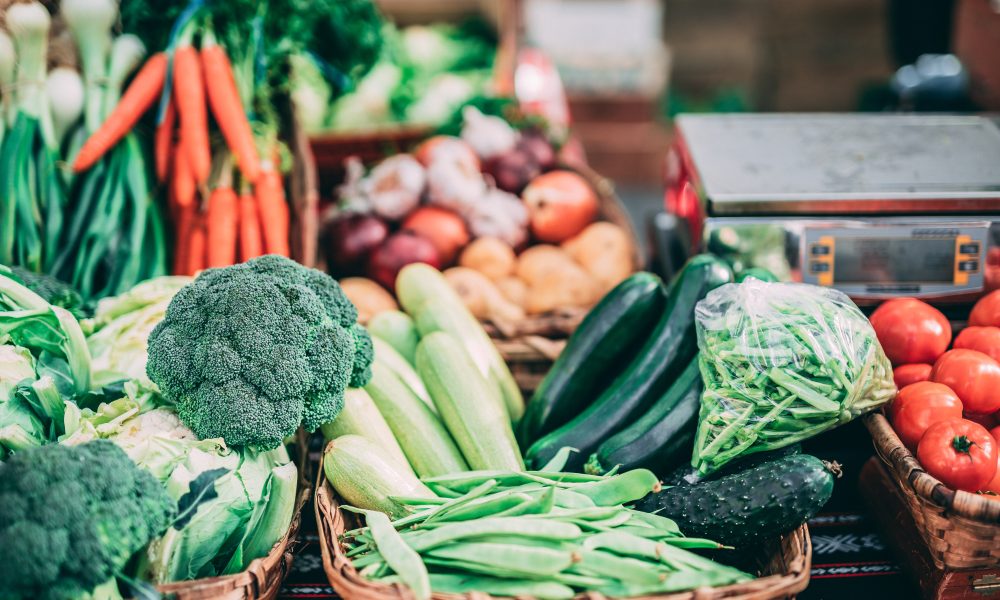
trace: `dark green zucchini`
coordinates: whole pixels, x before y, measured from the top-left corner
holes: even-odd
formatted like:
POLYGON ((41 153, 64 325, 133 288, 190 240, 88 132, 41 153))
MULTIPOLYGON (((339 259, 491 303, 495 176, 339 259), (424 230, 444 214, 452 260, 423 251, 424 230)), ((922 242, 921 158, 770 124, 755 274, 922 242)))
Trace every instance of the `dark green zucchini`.
POLYGON ((694 485, 706 481, 710 481, 745 470, 751 467, 783 457, 801 453, 802 446, 798 443, 775 450, 747 455, 735 459, 718 470, 709 474, 703 474, 696 468, 689 464, 681 465, 663 475, 657 474, 661 476, 662 484, 670 486, 694 485))
POLYGON ((619 465, 621 472, 637 468, 645 468, 659 474, 691 458, 703 385, 696 357, 668 389, 666 393, 638 420, 606 440, 590 458, 585 467, 587 473, 602 474, 619 465))
POLYGON ((724 544, 738 547, 758 543, 794 529, 816 514, 828 501, 833 491, 834 477, 827 465, 817 458, 806 454, 795 454, 757 465, 715 480, 687 486, 670 487, 646 497, 635 505, 637 509, 673 519, 686 536, 709 538, 724 544))
POLYGON ((632 362, 589 407, 571 421, 536 441, 526 452, 526 462, 537 467, 546 464, 563 447, 575 448, 578 452, 572 455, 566 466, 567 470, 580 471, 589 457, 607 438, 625 427, 651 406, 664 392, 697 353, 694 307, 711 290, 732 280, 732 272, 724 262, 710 255, 698 255, 687 262, 670 287, 665 308, 655 328, 632 362))
POLYGON ((641 272, 630 276, 609 292, 585 317, 568 341, 566 346, 530 400, 520 424, 519 438, 523 446, 527 447, 541 436, 564 424, 582 411, 602 392, 604 387, 629 362, 660 316, 665 302, 665 295, 662 282, 655 274, 641 272))

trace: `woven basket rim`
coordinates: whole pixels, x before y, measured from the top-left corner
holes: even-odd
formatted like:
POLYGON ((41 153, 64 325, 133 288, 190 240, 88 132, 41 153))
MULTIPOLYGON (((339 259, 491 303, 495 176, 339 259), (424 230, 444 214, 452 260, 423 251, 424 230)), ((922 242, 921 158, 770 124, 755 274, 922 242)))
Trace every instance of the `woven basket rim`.
MULTIPOLYGON (((340 507, 334 490, 320 470, 317 478, 314 497, 314 507, 324 570, 333 588, 341 597, 351 600, 415 600, 412 592, 403 585, 371 582, 361 575, 346 556, 337 536, 344 530, 344 515, 340 507)), ((793 597, 808 586, 812 559, 812 544, 807 525, 803 525, 782 538, 776 557, 786 572, 764 576, 748 582, 717 588, 704 587, 680 593, 632 597, 631 600, 762 600, 793 597)), ((475 592, 467 594, 432 593, 433 600, 493 600, 493 595, 475 592)), ((577 595, 575 600, 604 600, 604 596, 593 591, 577 595)))
POLYGON ((904 484, 920 498, 944 509, 955 515, 986 524, 995 524, 1000 528, 1000 502, 984 498, 978 494, 952 489, 925 471, 916 458, 905 446, 892 427, 885 415, 880 412, 874 412, 864 417, 864 423, 872 437, 876 453, 900 483, 904 484))

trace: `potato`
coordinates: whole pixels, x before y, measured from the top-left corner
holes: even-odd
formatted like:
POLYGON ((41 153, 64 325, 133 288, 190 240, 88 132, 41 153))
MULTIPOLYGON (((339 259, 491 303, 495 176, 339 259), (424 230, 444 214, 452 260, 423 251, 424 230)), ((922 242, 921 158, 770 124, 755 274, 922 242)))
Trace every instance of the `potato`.
POLYGON ((367 278, 353 277, 339 280, 345 294, 357 308, 359 313, 358 322, 364 324, 368 322, 375 314, 390 310, 399 310, 399 306, 393 296, 377 283, 367 278))
POLYGON ((542 244, 527 249, 519 256, 516 273, 518 277, 525 281, 530 286, 543 282, 555 273, 568 269, 579 268, 567 252, 557 246, 542 244))
POLYGON ((481 320, 488 320, 506 322, 518 321, 524 317, 524 310, 518 305, 507 300, 493 282, 481 273, 473 269, 465 267, 454 267, 444 271, 443 275, 462 300, 465 305, 475 317, 481 320))
POLYGON ((514 272, 515 264, 517 259, 511 246, 497 238, 485 237, 480 237, 468 244, 462 252, 458 261, 460 266, 473 269, 483 274, 491 280, 496 281, 509 276, 514 272))
POLYGON ((614 287, 632 273, 633 267, 630 244, 627 233, 620 227, 608 222, 598 222, 590 225, 578 235, 562 244, 562 248, 594 278, 602 295, 614 287))
POLYGON ((512 276, 498 280, 496 284, 501 293, 511 302, 520 306, 524 307, 527 297, 528 291, 527 284, 518 277, 512 276))
POLYGON ((529 286, 525 307, 529 314, 538 314, 566 307, 590 307, 600 298, 599 285, 584 269, 575 263, 570 261, 560 269, 552 271, 543 279, 535 282, 529 286))

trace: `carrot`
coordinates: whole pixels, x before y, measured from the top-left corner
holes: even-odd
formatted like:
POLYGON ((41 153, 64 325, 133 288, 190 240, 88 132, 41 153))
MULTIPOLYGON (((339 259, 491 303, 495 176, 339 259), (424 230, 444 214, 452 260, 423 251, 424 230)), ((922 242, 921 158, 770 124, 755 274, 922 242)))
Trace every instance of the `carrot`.
POLYGON ((195 180, 199 184, 206 183, 211 169, 211 157, 208 133, 207 109, 205 101, 205 91, 200 63, 196 49, 189 45, 176 48, 174 56, 174 87, 178 114, 180 121, 180 137, 182 141, 184 153, 188 161, 195 180))
POLYGON ((90 136, 81 148, 73 164, 73 171, 78 172, 85 171, 91 167, 133 128, 145 112, 160 96, 166 75, 168 62, 166 54, 160 52, 150 57, 135 77, 111 113, 101 126, 90 136))
POLYGON ((209 104, 212 114, 230 149, 237 158, 237 163, 245 180, 251 183, 255 183, 260 173, 259 158, 250 125, 248 121, 238 92, 229 57, 223 48, 208 40, 204 41, 200 52, 209 104))
POLYGON ((196 184, 190 167, 189 158, 184 151, 183 139, 175 146, 173 162, 172 186, 175 204, 179 207, 185 208, 194 204, 196 192, 196 184))
POLYGON ((188 275, 188 265, 190 261, 190 247, 189 243, 196 210, 193 203, 187 206, 179 208, 176 212, 175 231, 174 259, 172 272, 176 275, 188 275))
POLYGON ((214 189, 209 199, 206 218, 207 246, 207 267, 223 267, 235 264, 237 252, 237 241, 239 222, 239 202, 235 192, 230 186, 219 186, 214 189))
POLYGON ((155 133, 154 148, 155 168, 158 181, 165 182, 169 173, 171 155, 174 145, 174 127, 176 119, 176 111, 172 97, 168 102, 162 120, 158 125, 155 133))
POLYGON ((290 255, 289 242, 289 208, 286 202, 282 179, 280 173, 272 168, 262 170, 255 187, 255 191, 264 243, 265 252, 273 254, 279 254, 286 257, 290 255))
POLYGON ((253 195, 249 193, 243 193, 239 199, 239 261, 244 262, 264 254, 261 230, 257 212, 257 205, 253 195))
POLYGON ((192 225, 187 239, 188 247, 188 257, 186 272, 187 275, 195 275, 206 267, 206 231, 204 215, 198 212, 196 207, 192 225))

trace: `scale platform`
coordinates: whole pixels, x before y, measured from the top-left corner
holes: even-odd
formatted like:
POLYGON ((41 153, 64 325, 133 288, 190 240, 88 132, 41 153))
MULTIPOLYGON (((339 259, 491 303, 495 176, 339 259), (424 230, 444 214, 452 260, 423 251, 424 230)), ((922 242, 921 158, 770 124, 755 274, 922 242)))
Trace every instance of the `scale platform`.
POLYGON ((689 169, 684 175, 700 196, 706 216, 790 215, 955 214, 1000 214, 1000 130, 994 121, 980 116, 948 116, 860 114, 735 114, 731 115, 682 115, 677 118, 678 146, 689 169))

